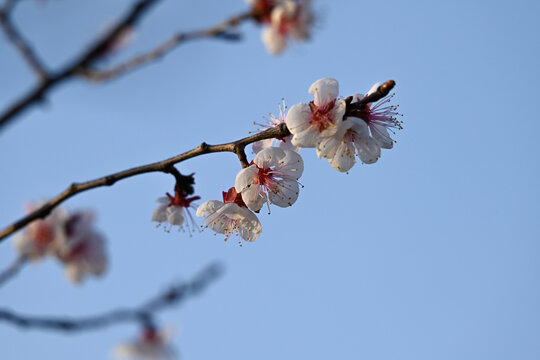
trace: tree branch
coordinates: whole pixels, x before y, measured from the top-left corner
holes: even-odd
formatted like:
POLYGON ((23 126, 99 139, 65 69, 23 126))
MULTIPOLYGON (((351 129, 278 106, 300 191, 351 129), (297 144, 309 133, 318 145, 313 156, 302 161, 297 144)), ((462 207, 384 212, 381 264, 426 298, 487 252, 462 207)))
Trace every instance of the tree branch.
POLYGON ((6 282, 17 274, 22 267, 26 264, 28 259, 24 256, 20 256, 15 259, 15 260, 10 266, 1 272, 0 273, 0 286, 1 286, 6 282))
POLYGON ((245 147, 249 144, 260 140, 272 138, 277 136, 284 137, 290 134, 284 123, 281 126, 266 130, 262 132, 233 142, 217 145, 209 145, 204 142, 196 148, 165 160, 137 167, 122 171, 93 180, 80 183, 73 183, 62 192, 39 208, 4 229, 0 233, 0 242, 14 232, 22 228, 34 220, 45 217, 57 206, 69 198, 82 192, 92 189, 105 186, 110 186, 121 180, 134 176, 152 172, 159 172, 170 173, 170 167, 185 160, 205 154, 217 152, 232 152, 237 154, 244 168, 249 165, 245 152, 245 147))
POLYGON ((159 59, 173 50, 182 43, 192 40, 206 38, 219 38, 227 40, 239 40, 240 36, 229 31, 234 27, 253 16, 251 12, 246 12, 233 17, 217 25, 206 29, 175 34, 152 50, 137 56, 123 63, 106 70, 99 70, 86 67, 82 67, 77 70, 77 74, 91 81, 98 82, 107 81, 120 76, 159 59))
POLYGON ((160 0, 139 0, 120 22, 102 37, 93 45, 76 58, 76 60, 61 70, 48 75, 43 79, 41 83, 18 100, 10 107, 6 111, 0 115, 0 129, 25 110, 31 105, 42 100, 47 92, 64 81, 74 76, 79 68, 89 67, 96 60, 102 56, 124 30, 132 26, 149 10, 151 6, 160 0))
MULTIPOLYGON (((217 152, 231 152, 236 153, 244 169, 249 165, 245 151, 246 146, 256 141, 278 137, 282 138, 291 134, 283 122, 281 125, 233 142, 217 145, 209 145, 204 142, 198 147, 178 155, 165 160, 133 168, 119 172, 90 181, 79 183, 73 183, 61 193, 54 198, 47 202, 41 207, 3 229, 0 233, 0 242, 9 235, 24 227, 34 220, 45 217, 57 206, 71 197, 79 193, 92 189, 105 186, 110 186, 121 180, 146 173, 155 172, 171 173, 172 166, 185 160, 205 154, 217 152)), ((363 108, 366 104, 377 101, 386 96, 395 85, 394 80, 389 80, 383 84, 372 94, 356 102, 351 104, 352 97, 346 98, 347 108, 344 116, 353 114, 363 108)))
POLYGON ((64 332, 88 330, 99 328, 119 323, 133 321, 147 324, 155 313, 168 307, 181 303, 192 296, 197 295, 209 285, 213 281, 222 274, 223 270, 221 265, 215 263, 210 265, 201 272, 190 281, 177 284, 172 286, 166 291, 150 299, 137 308, 129 309, 119 309, 107 312, 103 314, 78 319, 66 317, 38 317, 22 315, 6 309, 0 309, 0 320, 24 328, 35 328, 46 329, 64 332))
POLYGON ((5 3, 3 8, 0 11, 0 24, 8 39, 19 52, 30 67, 36 74, 41 81, 45 81, 48 77, 47 71, 41 61, 28 43, 17 30, 11 20, 10 16, 14 5, 14 0, 5 3))

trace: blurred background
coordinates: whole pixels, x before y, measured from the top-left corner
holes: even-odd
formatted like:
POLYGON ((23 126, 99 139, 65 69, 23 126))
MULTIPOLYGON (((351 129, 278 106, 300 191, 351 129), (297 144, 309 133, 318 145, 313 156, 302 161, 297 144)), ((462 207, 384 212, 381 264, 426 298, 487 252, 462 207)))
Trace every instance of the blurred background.
MULTIPOLYGON (((211 144, 231 141, 248 135, 265 114, 276 113, 282 97, 289 106, 313 99, 306 91, 312 82, 325 76, 338 79, 342 96, 367 91, 376 81, 396 80, 395 100, 404 116, 404 129, 396 133, 397 144, 372 165, 357 164, 347 175, 336 172, 310 148, 302 150, 305 166, 300 197, 293 207, 260 212, 263 234, 256 242, 239 247, 235 237, 226 242, 208 230, 191 236, 174 230, 168 234, 149 221, 157 198, 172 190, 173 177, 163 174, 148 174, 78 195, 64 204, 68 210, 93 209, 97 215, 97 226, 106 237, 110 266, 104 278, 89 278, 81 287, 70 284, 58 264, 50 260, 26 266, 15 279, 0 289, 0 305, 26 314, 76 316, 91 315, 121 306, 135 306, 175 281, 189 278, 210 262, 220 260, 227 272, 203 294, 159 315, 159 324, 175 330, 173 344, 184 359, 412 359, 540 359, 540 278, 539 169, 536 134, 540 129, 538 107, 540 4, 536 1, 346 1, 314 0, 317 22, 310 42, 290 45, 281 57, 269 56, 260 40, 261 29, 252 22, 240 26, 244 41, 200 40, 183 45, 159 62, 102 85, 75 80, 54 89, 43 105, 33 107, 0 132, 0 225, 5 226, 23 215, 26 202, 54 196, 74 181, 82 181, 173 156, 206 141, 211 144)), ((66 64, 130 7, 131 1, 21 0, 12 18, 52 70, 66 64)), ((137 324, 126 324, 73 334, 19 329, 0 322, 0 359, 104 359, 115 345, 139 334, 137 324)), ((247 9, 242 0, 161 1, 137 27, 134 42, 106 62, 110 66, 152 48, 175 32, 209 26, 247 9)), ((234 154, 220 153, 195 158, 177 166, 182 173, 196 172, 196 193, 206 200, 221 199, 221 191, 232 186, 240 165, 234 154)), ((5 108, 35 84, 34 76, 3 36, 0 41, 0 108, 5 108)), ((14 261, 13 236, 0 245, 1 269, 14 261)))

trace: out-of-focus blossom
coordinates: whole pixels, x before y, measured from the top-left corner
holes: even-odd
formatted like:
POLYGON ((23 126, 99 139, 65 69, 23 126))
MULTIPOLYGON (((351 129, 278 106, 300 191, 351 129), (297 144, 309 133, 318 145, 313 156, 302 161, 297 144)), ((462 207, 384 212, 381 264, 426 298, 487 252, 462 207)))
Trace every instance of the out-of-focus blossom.
POLYGON ((277 55, 281 54, 286 49, 288 38, 292 38, 297 41, 303 41, 309 38, 314 17, 310 5, 310 0, 295 1, 293 0, 284 0, 278 2, 272 9, 270 17, 270 24, 262 32, 262 40, 270 54, 277 55))
POLYGON ((94 218, 93 213, 86 211, 81 211, 70 215, 65 224, 65 236, 61 244, 58 246, 56 254, 59 260, 64 264, 68 278, 75 283, 81 283, 87 275, 101 276, 107 268, 107 258, 105 250, 105 241, 103 236, 95 230, 93 226, 94 218))
MULTIPOLYGON (((46 218, 33 221, 27 227, 20 235, 15 238, 14 247, 20 256, 29 258, 33 260, 37 260, 48 254, 54 253, 59 243, 64 237, 64 223, 68 217, 67 213, 62 207, 56 207, 46 218)), ((29 213, 34 211, 43 205, 43 202, 39 203, 32 203, 27 206, 27 212, 29 213)))
POLYGON ((194 224, 193 218, 190 212, 190 208, 194 208, 192 202, 201 198, 198 196, 189 197, 183 192, 175 191, 175 197, 166 192, 167 197, 161 197, 157 200, 160 204, 153 212, 151 220, 159 223, 160 224, 167 222, 172 226, 177 226, 182 229, 186 218, 189 220, 186 224, 187 230, 191 233, 192 224, 194 224))
POLYGON ((129 342, 122 344, 115 348, 113 352, 116 357, 121 358, 148 360, 173 360, 178 358, 173 348, 170 344, 171 334, 165 331, 159 331, 152 327, 146 327, 142 332, 139 338, 129 342))
POLYGON ((250 166, 240 171, 236 177, 235 186, 236 191, 241 194, 243 200, 248 208, 256 212, 260 210, 264 203, 268 201, 281 207, 286 207, 290 206, 298 199, 299 189, 298 179, 302 176, 304 165, 301 156, 296 152, 273 147, 262 150, 256 155, 250 166))
POLYGON ((346 129, 342 125, 346 107, 344 99, 338 99, 339 87, 337 80, 330 78, 324 78, 318 80, 311 85, 309 89, 309 93, 314 95, 314 100, 308 103, 300 103, 291 107, 286 117, 286 123, 288 128, 293 135, 292 143, 297 146, 304 147, 317 147, 325 138, 335 136, 342 137, 346 129))
POLYGON ((247 241, 252 242, 258 238, 262 231, 262 227, 256 215, 249 210, 243 200, 241 195, 232 187, 227 192, 223 192, 223 202, 216 200, 207 201, 198 207, 196 215, 199 217, 205 217, 206 226, 214 231, 225 235, 225 241, 234 234, 247 241))
MULTIPOLYGON (((276 145, 280 148, 297 152, 301 149, 299 147, 292 144, 292 135, 284 137, 279 137, 262 140, 252 143, 253 152, 257 153, 266 148, 276 145)), ((277 117, 272 114, 269 115, 271 119, 268 119, 267 124, 263 124, 255 123, 257 125, 261 126, 261 131, 277 127, 285 122, 286 112, 286 106, 284 100, 279 108, 279 117, 277 117)))

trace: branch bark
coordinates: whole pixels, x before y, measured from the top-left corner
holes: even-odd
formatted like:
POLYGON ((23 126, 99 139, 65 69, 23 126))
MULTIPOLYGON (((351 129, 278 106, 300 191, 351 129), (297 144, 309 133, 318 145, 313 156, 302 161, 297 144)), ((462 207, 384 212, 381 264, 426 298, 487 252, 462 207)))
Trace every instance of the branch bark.
POLYGON ((47 92, 64 81, 74 76, 79 68, 90 66, 93 62, 101 57, 104 53, 124 30, 134 25, 158 0, 139 0, 120 22, 88 49, 81 54, 70 64, 63 69, 57 72, 48 74, 43 78, 41 83, 18 100, 0 115, 0 129, 2 128, 30 106, 42 100, 47 92))
POLYGON ((227 40, 239 40, 240 36, 229 31, 234 27, 253 16, 251 12, 247 12, 235 16, 215 26, 205 29, 195 31, 180 33, 174 35, 151 50, 135 57, 123 63, 106 70, 99 70, 88 67, 82 67, 78 69, 77 74, 93 82, 101 82, 113 79, 159 59, 169 53, 182 43, 187 41, 205 38, 219 38, 227 40))
POLYGON ((168 307, 181 303, 190 297, 198 294, 202 291, 213 281, 222 274, 223 270, 221 265, 215 263, 210 265, 201 272, 190 281, 173 285, 167 290, 150 299, 137 308, 129 309, 119 309, 107 312, 102 314, 84 318, 54 317, 42 317, 22 315, 7 309, 0 309, 0 320, 22 328, 34 328, 45 329, 63 332, 91 330, 119 323, 134 321, 147 325, 151 320, 155 313, 168 307))
MULTIPOLYGON (((171 166, 191 158, 210 153, 219 152, 231 152, 236 153, 244 169, 249 165, 245 151, 246 146, 256 141, 278 137, 282 138, 291 134, 283 122, 282 124, 278 126, 239 140, 223 144, 215 145, 210 145, 204 142, 196 148, 165 160, 133 168, 115 173, 93 180, 80 183, 73 183, 61 193, 46 203, 41 207, 3 229, 0 233, 0 242, 4 240, 7 236, 24 227, 34 220, 46 217, 54 208, 76 194, 92 189, 105 186, 110 186, 121 180, 138 175, 155 172, 171 173, 171 166)), ((396 84, 392 79, 383 84, 372 94, 356 102, 351 104, 352 97, 346 99, 347 105, 345 116, 351 115, 360 110, 369 103, 377 101, 381 99, 387 95, 396 84)))
POLYGON ((14 5, 14 0, 5 3, 3 8, 0 11, 0 24, 8 39, 19 52, 30 67, 37 75, 40 81, 46 81, 48 75, 45 67, 42 62, 26 40, 20 34, 11 20, 11 12, 14 5))

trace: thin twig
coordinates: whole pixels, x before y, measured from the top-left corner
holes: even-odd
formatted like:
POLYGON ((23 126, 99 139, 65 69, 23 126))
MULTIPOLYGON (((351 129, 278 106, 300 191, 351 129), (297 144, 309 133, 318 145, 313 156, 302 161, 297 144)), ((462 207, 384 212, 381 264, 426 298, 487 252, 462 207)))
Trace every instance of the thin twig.
POLYGON ((78 75, 82 76, 91 81, 100 82, 110 80, 161 58, 173 50, 179 45, 187 41, 205 38, 218 38, 228 40, 239 40, 240 36, 235 33, 231 33, 230 30, 245 20, 249 19, 253 16, 251 12, 246 12, 233 17, 217 25, 206 29, 176 34, 157 46, 152 50, 137 56, 121 64, 115 66, 109 69, 103 70, 82 67, 77 71, 78 75))
MULTIPOLYGON (((133 168, 119 172, 90 181, 79 183, 73 183, 61 193, 34 211, 0 231, 0 242, 9 235, 24 227, 34 220, 45 217, 57 206, 71 197, 79 193, 92 189, 104 186, 110 186, 123 179, 151 172, 158 172, 171 173, 171 166, 191 158, 210 153, 219 152, 231 152, 236 153, 244 169, 249 165, 245 151, 246 146, 257 141, 267 139, 278 137, 283 138, 291 134, 283 122, 282 124, 278 126, 239 140, 219 145, 209 145, 205 142, 193 149, 165 160, 133 168)), ((371 102, 377 101, 387 95, 394 86, 395 82, 391 80, 381 85, 374 93, 352 104, 348 99, 346 114, 360 110, 367 104, 371 102)))
POLYGON ((150 320, 155 313, 168 307, 179 304, 192 296, 198 295, 202 291, 213 281, 222 274, 223 270, 221 265, 214 263, 207 267, 190 281, 177 284, 172 286, 167 290, 150 299, 139 307, 131 309, 118 309, 94 316, 81 318, 57 317, 38 317, 22 315, 7 309, 0 309, 0 320, 24 328, 36 328, 52 330, 64 332, 88 330, 99 328, 119 323, 133 321, 145 324, 150 320))
POLYGON ((48 74, 45 67, 42 62, 26 40, 22 36, 18 31, 13 23, 12 23, 10 15, 14 5, 14 1, 7 1, 0 12, 0 24, 8 39, 19 52, 30 67, 37 75, 40 81, 46 81, 48 77, 48 74))
POLYGON ((122 32, 131 27, 149 10, 151 6, 160 0, 139 0, 120 22, 85 51, 81 54, 70 64, 60 71, 52 72, 37 86, 19 99, 4 112, 0 116, 0 128, 3 127, 30 106, 37 102, 42 101, 47 92, 64 81, 74 76, 79 68, 89 67, 106 52, 122 32))
POLYGON ((6 282, 15 276, 19 271, 27 262, 27 258, 23 256, 18 256, 15 260, 10 266, 1 272, 0 273, 0 286, 1 286, 6 282))

